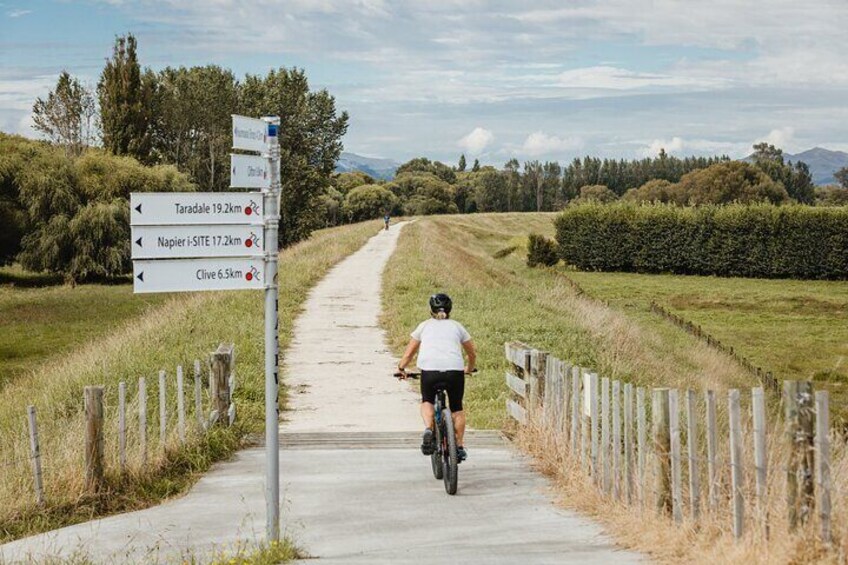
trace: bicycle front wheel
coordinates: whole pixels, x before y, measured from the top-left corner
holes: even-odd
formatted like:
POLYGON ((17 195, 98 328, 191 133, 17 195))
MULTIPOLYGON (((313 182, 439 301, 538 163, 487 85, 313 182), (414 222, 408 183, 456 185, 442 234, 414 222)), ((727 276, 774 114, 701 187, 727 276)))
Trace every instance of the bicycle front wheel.
POLYGON ((458 464, 457 445, 455 431, 451 413, 449 409, 445 409, 443 413, 445 425, 445 437, 442 443, 444 449, 442 455, 445 490, 449 495, 453 495, 457 492, 458 480, 458 464))

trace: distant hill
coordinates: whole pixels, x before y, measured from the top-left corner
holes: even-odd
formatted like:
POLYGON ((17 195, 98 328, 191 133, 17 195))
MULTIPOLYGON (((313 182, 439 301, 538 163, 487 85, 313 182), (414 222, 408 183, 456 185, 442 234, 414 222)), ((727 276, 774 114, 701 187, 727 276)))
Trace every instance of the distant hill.
POLYGON ((343 152, 336 164, 335 172, 345 172, 360 171, 377 179, 382 179, 387 180, 393 178, 397 169, 400 164, 390 159, 370 158, 347 152, 343 152))
MULTIPOLYGON (((802 161, 808 165, 815 185, 838 184, 833 175, 835 172, 844 167, 848 167, 848 153, 840 151, 834 151, 819 147, 814 148, 797 154, 784 154, 784 160, 793 162, 802 161)), ((753 160, 753 156, 749 155, 743 161, 750 162, 753 160)))

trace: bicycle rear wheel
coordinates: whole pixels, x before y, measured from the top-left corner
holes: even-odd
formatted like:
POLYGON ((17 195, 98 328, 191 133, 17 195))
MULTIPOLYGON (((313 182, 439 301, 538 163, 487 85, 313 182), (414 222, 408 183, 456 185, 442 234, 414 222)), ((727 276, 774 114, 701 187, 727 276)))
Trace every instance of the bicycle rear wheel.
POLYGON ((445 437, 442 442, 443 450, 442 456, 445 490, 449 495, 453 495, 457 492, 458 480, 458 462, 457 447, 455 431, 450 410, 446 408, 443 412, 443 420, 445 424, 445 437))
POLYGON ((444 435, 443 430, 443 425, 439 422, 435 425, 434 436, 434 450, 430 457, 431 457, 431 461, 432 469, 435 479, 440 480, 443 478, 442 457, 442 439, 444 435))

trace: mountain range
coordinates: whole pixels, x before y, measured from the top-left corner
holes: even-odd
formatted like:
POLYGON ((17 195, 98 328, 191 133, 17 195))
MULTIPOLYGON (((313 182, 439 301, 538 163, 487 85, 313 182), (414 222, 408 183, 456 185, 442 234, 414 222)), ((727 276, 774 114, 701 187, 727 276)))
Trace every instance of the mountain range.
POLYGON ((360 171, 376 179, 388 180, 394 177, 396 171, 400 164, 390 159, 374 158, 362 156, 354 153, 346 152, 342 152, 340 157, 336 164, 335 172, 347 172, 360 171))

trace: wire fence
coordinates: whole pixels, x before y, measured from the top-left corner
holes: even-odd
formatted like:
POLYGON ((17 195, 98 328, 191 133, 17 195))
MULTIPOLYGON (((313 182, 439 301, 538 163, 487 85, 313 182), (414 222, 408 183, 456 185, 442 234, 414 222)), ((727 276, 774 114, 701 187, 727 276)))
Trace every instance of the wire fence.
MULTIPOLYGON (((169 450, 185 448, 200 441, 214 425, 231 426, 235 419, 235 405, 232 399, 235 386, 234 351, 232 345, 222 345, 210 357, 206 374, 201 370, 201 360, 195 360, 191 378, 187 377, 182 366, 177 366, 174 374, 162 369, 156 378, 140 377, 134 382, 120 381, 116 388, 99 386, 84 386, 84 408, 81 421, 71 424, 84 427, 83 466, 79 471, 80 477, 85 477, 85 490, 98 493, 107 474, 125 476, 131 473, 141 474, 169 450)), ((6 438, 0 454, 0 469, 18 469, 17 475, 22 474, 24 465, 30 467, 32 489, 37 505, 45 504, 45 481, 51 480, 44 463, 50 460, 50 452, 42 452, 36 408, 28 405, 24 432, 28 437, 26 442, 19 438, 6 438), (21 453, 24 445, 29 446, 27 455, 21 453)), ((8 477, 12 470, 2 472, 8 477)))

